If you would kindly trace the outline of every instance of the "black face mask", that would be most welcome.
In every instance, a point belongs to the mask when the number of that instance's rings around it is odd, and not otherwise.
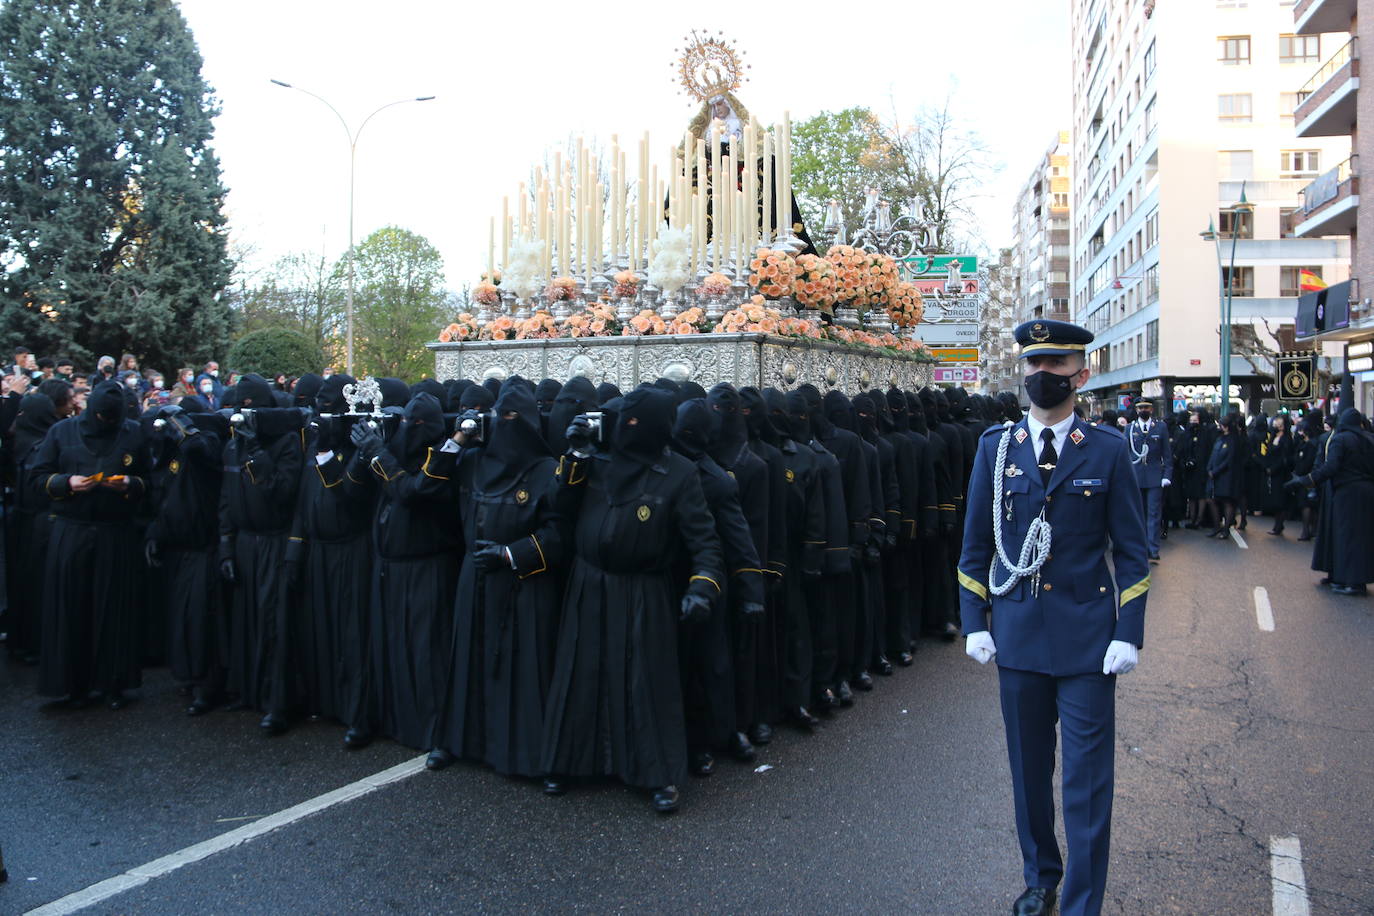
[[[1044,410],[1052,409],[1064,403],[1073,394],[1072,377],[1053,373],[1046,370],[1039,370],[1025,377],[1024,384],[1029,397],[1033,404]]]

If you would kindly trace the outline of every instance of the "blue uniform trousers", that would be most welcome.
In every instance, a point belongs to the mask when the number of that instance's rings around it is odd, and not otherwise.
[[[1060,896],[1060,916],[1098,914],[1102,908],[1108,867],[1114,777],[1114,696],[1116,677],[1093,673],[1060,677],[999,667],[999,684],[1013,786],[1017,827],[1027,887],[1055,888],[1064,878]],[[1054,830],[1054,797],[1052,781],[1055,766],[1056,720],[1063,738],[1063,800],[1068,866],[1066,874]]]
[[[1159,554],[1162,524],[1163,487],[1141,488],[1142,508],[1146,523],[1146,537],[1149,555],[1153,556]]]

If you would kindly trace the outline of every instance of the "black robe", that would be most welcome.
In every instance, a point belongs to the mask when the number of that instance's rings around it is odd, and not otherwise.
[[[1332,583],[1349,586],[1361,586],[1374,581],[1374,435],[1348,423],[1343,415],[1341,425],[1329,436],[1320,466],[1312,472],[1312,481],[1319,486],[1329,482],[1331,499],[1323,505],[1323,513],[1331,518],[1319,531],[1319,553],[1326,552],[1330,565],[1319,566],[1314,556],[1313,568],[1329,572]]]
[[[137,570],[142,565],[135,525],[137,504],[146,494],[152,460],[140,428],[135,421],[121,420],[107,439],[88,436],[80,418],[69,418],[54,425],[38,450],[27,481],[30,489],[50,499],[54,518],[44,567],[43,622],[39,694],[84,699],[91,689],[111,694],[140,685],[141,618],[137,604]],[[122,493],[101,484],[81,494],[70,490],[71,476],[125,476],[129,488]]]
[[[542,765],[546,773],[571,776],[612,775],[632,786],[651,788],[677,784],[686,776],[687,758],[677,643],[680,597],[686,591],[715,601],[724,575],[721,549],[694,464],[684,457],[666,453],[610,489],[611,458],[599,456],[581,460],[565,459],[560,468],[560,505],[573,526],[575,555],[564,600],[553,680],[545,713]],[[690,558],[690,576],[683,582],[673,577],[674,559],[682,553]]]
[[[7,646],[11,654],[35,661],[41,644],[44,567],[52,524],[49,495],[41,488],[33,486],[33,465],[45,436],[58,419],[51,399],[42,394],[29,394],[22,399],[13,439],[9,441],[14,464],[14,502],[6,513],[7,613]]]

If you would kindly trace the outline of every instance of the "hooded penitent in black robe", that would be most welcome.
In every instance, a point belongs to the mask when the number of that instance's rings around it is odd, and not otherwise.
[[[760,558],[769,555],[770,484],[767,465],[749,446],[746,420],[740,395],[728,382],[712,387],[704,403],[720,420],[719,427],[705,444],[707,453],[735,484],[736,498],[748,526],[746,533],[754,548],[747,553],[753,562],[745,562],[743,550],[732,551],[724,542],[726,568],[731,580],[744,574],[751,579],[749,589],[757,592],[757,597],[748,600],[763,603]],[[733,659],[736,720],[734,731],[743,733],[759,722],[760,686],[757,679],[760,633],[765,621],[759,616],[731,613],[728,619]],[[736,595],[733,599],[736,607],[742,599]],[[724,536],[717,518],[718,533]]]
[[[855,587],[854,614],[851,629],[837,633],[840,680],[844,682],[862,681],[860,674],[865,673],[874,647],[872,640],[876,602],[881,602],[881,592],[874,594],[874,586],[881,588],[879,579],[881,555],[879,546],[886,528],[885,518],[886,506],[881,476],[880,461],[876,446],[860,438],[860,455],[865,467],[865,479],[868,489],[866,504],[869,508],[866,527],[866,539],[852,554],[852,575]],[[824,405],[827,418],[837,429],[858,434],[857,418],[850,399],[837,389],[825,394]]]
[[[301,414],[293,408],[273,409],[276,401],[265,379],[250,373],[239,380],[234,391],[239,408],[252,408],[251,421],[233,429],[223,451],[220,509],[220,561],[232,561],[233,585],[230,602],[228,685],[242,704],[284,718],[291,702],[289,675],[294,609],[289,597],[285,559],[301,476],[303,456]]]
[[[588,412],[597,410],[598,400],[595,386],[585,377],[575,376],[561,387],[545,420],[546,427],[545,436],[552,454],[562,455],[567,449],[565,431],[575,417]]]
[[[37,661],[41,638],[42,620],[43,570],[52,524],[50,509],[51,499],[43,489],[32,485],[32,468],[40,446],[50,428],[58,422],[55,405],[47,395],[32,392],[19,401],[12,442],[15,471],[13,508],[6,518],[7,560],[10,572],[6,577],[9,619],[7,644],[10,653],[31,663]]]
[[[786,592],[783,578],[787,569],[787,496],[786,463],[780,448],[782,437],[769,418],[769,409],[761,391],[751,386],[740,388],[741,411],[745,413],[749,448],[765,462],[769,490],[767,547],[759,559],[763,562],[765,593],[765,618],[758,630],[755,675],[757,703],[755,722],[770,724],[780,721],[782,714],[781,688],[782,680],[782,660],[781,651]]]
[[[465,449],[457,465],[456,475],[466,551],[459,574],[454,613],[451,672],[436,745],[459,757],[488,764],[503,775],[540,776],[544,704],[552,674],[560,596],[557,570],[564,558],[560,525],[554,507],[557,484],[554,461],[541,435],[538,407],[526,384],[517,376],[506,381],[494,406],[496,417],[484,447]],[[477,553],[494,545],[502,548],[500,557],[491,561]]]
[[[1332,584],[1358,587],[1374,581],[1374,435],[1362,429],[1363,418],[1357,409],[1349,408],[1341,413],[1337,426],[1325,442],[1323,458],[1311,474],[1311,480],[1319,487],[1329,482],[1329,498],[1322,505],[1323,521],[1319,527],[1312,568],[1329,572]],[[1318,556],[1330,560],[1329,564],[1318,565]]]
[[[902,391],[894,387],[884,394],[874,391],[873,398],[886,401],[894,429],[891,438],[899,453],[899,482],[903,495],[902,533],[898,550],[900,571],[895,571],[897,592],[894,599],[902,612],[893,613],[889,604],[887,639],[888,650],[897,661],[909,661],[916,637],[921,632],[929,580],[927,566],[934,563],[929,557],[940,530],[940,497],[937,485],[935,450],[927,436],[913,427],[913,409],[919,413],[919,401],[911,403]],[[953,523],[952,505],[947,516]],[[902,468],[910,468],[904,477]]]
[[[356,449],[349,436],[353,422],[371,422],[343,415],[348,412],[342,389],[355,381],[346,374],[334,374],[322,384],[315,398],[316,415],[309,434],[297,510],[287,557],[298,586],[293,594],[301,609],[295,636],[298,678],[295,685],[307,713],[342,721],[358,738],[373,734],[376,712],[371,689],[371,590],[373,555],[371,528],[378,485],[373,475],[352,466]]]
[[[550,434],[549,422],[551,413],[563,385],[556,380],[551,378],[544,378],[535,386],[534,395],[539,416],[539,426],[542,435],[547,439]]]
[[[931,448],[935,468],[939,529],[928,549],[923,552],[922,570],[926,577],[920,632],[925,635],[938,635],[944,632],[947,624],[956,620],[957,591],[950,561],[951,553],[957,562],[959,549],[950,550],[962,531],[959,521],[962,502],[962,448],[951,431],[939,421],[936,401],[933,390],[925,389],[918,395],[908,391],[906,397],[913,429],[926,436]]]
[[[721,551],[695,466],[684,457],[666,452],[673,420],[674,396],[661,390],[639,389],[621,399],[609,453],[582,459],[565,456],[560,468],[559,502],[573,526],[575,554],[563,606],[553,680],[546,708],[542,760],[544,772],[560,776],[612,775],[633,786],[657,788],[676,784],[686,776],[687,764],[677,644],[680,605],[684,591],[711,601],[719,597],[723,571]],[[689,556],[690,574],[684,582],[673,575],[678,555]]]
[[[855,667],[860,670],[876,668],[890,670],[890,664],[886,656],[887,607],[887,592],[884,579],[886,558],[897,555],[902,513],[902,495],[898,479],[896,450],[893,444],[879,434],[877,405],[871,396],[860,394],[852,400],[861,438],[876,451],[876,463],[870,463],[870,488],[873,493],[873,508],[884,507],[883,520],[881,528],[875,522],[870,554],[871,562],[864,567],[870,613],[867,629],[860,634],[862,641]],[[890,613],[902,613],[895,606]]]
[[[723,591],[708,620],[683,623],[679,635],[679,651],[689,752],[696,753],[726,745],[734,732],[743,732],[752,722],[747,717],[741,726],[738,711],[739,679],[751,682],[753,671],[736,671],[738,657],[737,633],[758,628],[761,614],[745,614],[745,609],[761,611],[763,598],[762,575],[748,524],[741,509],[740,492],[735,480],[710,457],[708,450],[719,435],[723,417],[702,399],[689,399],[678,406],[673,431],[673,449],[696,465],[703,493],[713,519],[728,576],[722,581]],[[686,575],[687,558],[679,557],[679,576]]]
[[[151,577],[163,581],[167,621],[167,652],[172,675],[179,683],[194,687],[198,701],[212,703],[223,686],[228,646],[223,584],[218,571],[218,513],[223,475],[222,458],[229,425],[224,417],[209,412],[204,400],[188,396],[179,401],[180,413],[167,420],[161,436],[172,453],[166,462],[163,500],[145,535],[155,547],[155,558],[161,569]]]
[[[123,689],[139,686],[140,619],[138,615],[135,574],[142,561],[133,521],[138,503],[146,494],[151,457],[137,422],[126,419],[125,395],[117,383],[101,382],[90,394],[84,415],[55,423],[40,445],[27,479],[30,488],[52,500],[50,510],[54,517],[43,573],[43,627],[38,693],[84,701],[91,690],[103,691],[113,702]],[[100,474],[103,480],[81,493],[72,489],[72,477],[89,477]]]
[[[357,480],[371,472],[380,488],[373,529],[376,552],[372,587],[373,657],[381,732],[407,747],[433,749],[438,718],[448,684],[452,634],[452,613],[461,540],[453,474],[457,453],[439,450],[445,439],[444,417],[438,401],[431,394],[419,393],[407,405],[400,426],[387,444],[370,455],[361,445],[349,469]]]

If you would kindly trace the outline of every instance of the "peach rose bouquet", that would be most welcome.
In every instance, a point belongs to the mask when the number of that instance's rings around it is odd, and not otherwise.
[[[791,295],[796,267],[795,262],[789,254],[783,251],[759,248],[750,264],[750,285],[765,297],[776,298]]]
[[[793,282],[792,296],[803,306],[829,312],[835,304],[837,288],[837,274],[835,268],[829,261],[814,254],[802,254],[796,261],[796,270]]]

